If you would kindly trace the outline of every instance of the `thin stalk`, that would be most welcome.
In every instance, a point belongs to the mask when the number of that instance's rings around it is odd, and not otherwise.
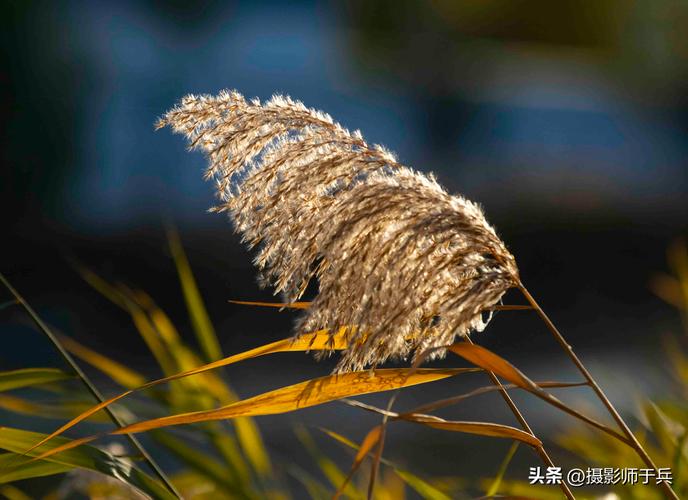
[[[498,389],[502,397],[511,410],[514,415],[519,422],[524,431],[536,437],[532,429],[523,415],[496,375],[492,371],[487,371],[487,373],[493,383]],[[540,446],[535,448],[542,461],[549,467],[556,467],[543,446]],[[575,500],[575,497],[569,487],[563,479],[560,483],[560,487],[562,491],[569,500]],[[473,343],[469,336],[466,336],[466,341],[471,344]]]
[[[66,362],[80,379],[88,391],[101,403],[105,400],[100,392],[82,370],[73,358],[62,345],[54,334],[32,308],[19,293],[9,282],[0,271],[0,280],[15,298],[17,302],[24,308],[41,332],[49,339]],[[182,498],[165,474],[136,437],[130,433],[125,435],[131,443],[138,451],[154,472],[172,494],[178,498]],[[121,428],[127,425],[108,407],[103,408],[114,424]]]
[[[376,479],[382,457],[386,435],[386,428],[389,417],[389,413],[400,393],[400,389],[397,389],[390,398],[387,405],[386,412],[383,416],[381,427],[381,431],[372,464],[371,469],[371,473],[368,486],[367,495],[367,500],[371,500],[373,496]],[[416,370],[417,366],[413,365],[412,370]]]
[[[522,283],[518,283],[518,288],[540,317],[560,345],[586,380],[622,431],[628,438],[627,444],[634,449],[643,462],[649,467],[656,471],[657,467],[603,391],[575,353],[572,348],[531,294],[527,290]],[[667,482],[661,482],[660,484],[667,498],[678,500],[678,497]]]
[[[429,413],[458,403],[472,397],[500,390],[499,386],[492,385],[479,388],[467,393],[439,400],[416,407],[404,413]],[[568,383],[550,382],[535,382],[540,387],[564,388],[588,386],[587,382]],[[507,390],[516,389],[523,389],[515,384],[507,384],[502,387]]]

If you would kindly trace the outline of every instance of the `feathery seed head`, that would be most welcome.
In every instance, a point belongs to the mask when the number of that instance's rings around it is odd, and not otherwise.
[[[462,197],[449,195],[434,179],[399,164],[393,154],[380,145],[368,146],[359,131],[350,132],[326,115],[288,97],[276,96],[264,103],[246,99],[236,91],[223,91],[217,96],[188,96],[157,122],[157,128],[168,126],[187,137],[190,149],[203,149],[209,160],[206,178],[215,179],[221,204],[214,210],[227,211],[246,244],[259,248],[255,260],[265,283],[271,285],[289,302],[298,300],[311,280],[317,277],[319,292],[297,324],[296,335],[325,327],[334,332],[348,325],[350,347],[345,352],[336,370],[347,371],[378,365],[391,357],[402,358],[451,343],[456,336],[482,330],[489,319],[489,312],[508,289],[519,283],[516,261],[488,223],[478,205]],[[443,350],[435,350],[433,357],[444,355]]]

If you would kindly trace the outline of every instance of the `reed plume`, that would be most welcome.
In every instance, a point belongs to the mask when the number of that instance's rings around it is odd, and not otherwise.
[[[367,144],[359,131],[351,132],[323,114],[287,97],[275,96],[266,102],[247,100],[236,91],[225,91],[216,96],[187,96],[157,122],[157,128],[168,126],[189,138],[189,148],[203,150],[210,161],[205,177],[216,181],[220,204],[214,211],[227,211],[245,243],[258,250],[255,260],[264,284],[270,285],[290,303],[299,300],[310,281],[317,278],[318,294],[296,325],[296,335],[324,327],[331,332],[347,327],[349,346],[335,370],[343,372],[381,364],[389,358],[402,358],[451,344],[455,337],[483,330],[489,320],[491,308],[500,301],[506,290],[519,284],[517,263],[488,222],[478,205],[460,196],[448,194],[434,179],[400,164],[383,146]],[[443,356],[443,349],[435,349],[431,357]]]

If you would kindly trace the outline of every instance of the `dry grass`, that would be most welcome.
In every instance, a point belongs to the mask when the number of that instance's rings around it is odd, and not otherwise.
[[[86,495],[113,494],[120,481],[152,498],[289,498],[288,488],[273,478],[275,468],[253,416],[285,413],[334,401],[380,415],[383,421],[364,434],[360,446],[330,429],[325,434],[356,451],[348,474],[320,453],[307,431],[298,431],[305,448],[312,453],[328,486],[296,466],[286,467],[314,499],[343,494],[353,498],[401,498],[407,488],[428,499],[464,498],[475,492],[575,497],[568,484],[533,490],[516,481],[502,481],[516,449],[514,445],[488,485],[477,479],[452,489],[423,480],[383,457],[386,427],[400,421],[444,431],[496,437],[528,445],[547,467],[555,464],[507,391],[523,390],[601,433],[610,455],[621,450],[649,468],[657,469],[649,453],[663,461],[672,452],[677,470],[685,468],[685,427],[658,425],[671,417],[652,409],[653,430],[665,449],[660,452],[637,439],[578,357],[521,281],[514,259],[475,203],[445,192],[433,178],[401,166],[385,148],[367,145],[359,132],[350,133],[327,115],[280,96],[263,103],[247,100],[234,91],[216,96],[189,96],[160,120],[159,126],[169,125],[189,139],[191,148],[203,149],[209,159],[208,177],[216,180],[221,203],[217,210],[227,212],[249,246],[257,248],[256,262],[266,283],[284,296],[281,304],[249,303],[301,309],[295,336],[225,358],[176,233],[168,236],[200,352],[184,343],[166,314],[144,292],[109,284],[90,271],[79,269],[85,280],[129,315],[165,376],[149,382],[134,370],[54,332],[0,274],[14,301],[7,306],[21,305],[63,356],[70,373],[42,368],[0,373],[0,391],[50,388],[45,384],[68,384],[70,376],[84,384],[98,403],[44,415],[72,419],[48,435],[21,429],[0,428],[0,483],[87,469]],[[485,327],[493,309],[525,309],[500,303],[503,293],[513,286],[519,290],[582,375],[582,382],[534,381],[502,357],[472,342],[468,335]],[[310,350],[322,353],[343,352],[336,373],[241,399],[215,369],[260,356]],[[474,371],[486,371],[494,385],[402,410],[392,408],[399,390],[410,385],[431,383]],[[492,391],[499,392],[520,424],[521,429],[492,422],[446,420],[434,412]],[[548,389],[582,385],[591,388],[617,424],[616,429],[553,396]],[[172,475],[162,471],[133,434],[147,432],[186,468]],[[126,434],[149,468],[88,444],[101,437]],[[64,438],[63,433],[106,410],[118,428],[76,439]],[[99,392],[71,354],[113,378],[125,391],[105,399]],[[685,262],[680,259],[679,279],[663,277],[654,284],[662,294],[680,301],[688,280]],[[447,369],[419,368],[419,364],[449,352],[472,366]],[[382,391],[394,391],[387,408],[379,408],[350,398]],[[44,407],[25,400],[0,398],[0,404],[13,411],[35,413]],[[388,359],[414,357],[411,367],[390,369],[376,368]],[[310,280],[317,280],[318,293],[312,302],[299,302]],[[143,400],[156,405],[166,416],[154,416],[133,403]],[[678,498],[668,483],[660,483],[650,494]],[[191,439],[182,439],[169,428],[186,423]],[[19,499],[23,493],[14,486],[3,486],[0,493]],[[370,456],[369,476],[355,473]],[[203,452],[188,442],[207,444]],[[380,466],[384,466],[380,483],[375,483]],[[99,482],[93,471],[110,477]]]
[[[344,352],[337,371],[358,370],[398,358],[451,344],[455,338],[487,326],[483,313],[499,302],[505,291],[518,283],[518,271],[514,259],[475,203],[446,193],[433,178],[400,165],[386,148],[368,145],[359,132],[351,133],[328,116],[281,95],[264,102],[249,101],[233,90],[214,96],[187,96],[158,122],[158,127],[168,126],[187,137],[191,148],[204,151],[209,161],[206,177],[215,179],[222,204],[216,210],[227,212],[249,246],[259,248],[255,261],[268,283],[289,302],[298,302],[312,278],[317,278],[318,293],[297,327],[297,334],[324,328],[336,333],[343,326],[357,325],[348,332],[351,347]],[[443,349],[434,349],[433,357],[444,355]]]

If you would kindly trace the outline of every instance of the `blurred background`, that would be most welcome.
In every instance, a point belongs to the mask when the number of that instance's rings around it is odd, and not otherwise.
[[[227,87],[264,99],[279,91],[331,114],[337,121],[396,152],[402,163],[436,175],[447,188],[480,203],[519,262],[523,279],[622,409],[632,409],[635,394],[658,395],[667,388],[661,353],[662,335],[681,329],[677,314],[653,295],[648,285],[654,272],[664,270],[666,248],[688,230],[688,4],[678,0],[519,1],[515,0],[400,2],[336,2],[2,2],[0,14],[2,112],[2,271],[52,325],[86,344],[157,378],[160,374],[128,317],[87,286],[69,264],[74,258],[107,279],[146,290],[168,312],[188,340],[193,336],[164,232],[166,220],[177,226],[226,354],[288,336],[294,317],[291,313],[244,308],[226,303],[228,299],[267,300],[271,291],[258,289],[250,258],[224,216],[205,212],[214,204],[213,186],[203,182],[204,157],[186,152],[183,138],[153,128],[154,120],[187,93],[215,93]],[[535,379],[577,378],[537,318],[526,312],[501,313],[477,340],[506,357]],[[459,457],[444,435],[431,431],[391,436],[385,453],[423,473],[468,473],[492,463],[507,445],[491,440],[475,455],[476,440],[457,437],[467,454]],[[242,396],[328,372],[335,361],[320,363],[301,355],[283,355],[235,366],[227,374]],[[0,310],[3,342],[0,369],[61,364],[50,346],[24,320],[18,308]],[[268,445],[285,459],[293,455],[289,423],[327,418],[331,426],[360,439],[376,418],[333,405],[284,417],[259,419]],[[522,404],[537,431],[556,433],[561,416],[523,398]],[[512,423],[500,400],[486,397],[474,416]],[[431,391],[444,396],[462,386],[416,392],[421,401]],[[0,412],[0,423],[18,423],[15,416]],[[537,461],[524,453],[523,470]],[[523,302],[515,293],[506,302]]]

